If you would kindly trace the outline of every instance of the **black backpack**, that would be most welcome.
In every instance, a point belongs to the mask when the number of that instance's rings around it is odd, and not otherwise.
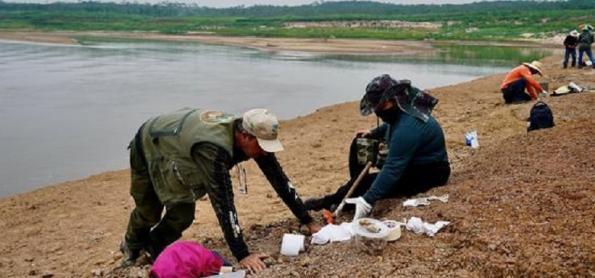
[[[541,101],[539,101],[530,109],[529,125],[526,131],[530,131],[545,128],[550,128],[554,126],[554,120],[552,111],[546,103]]]

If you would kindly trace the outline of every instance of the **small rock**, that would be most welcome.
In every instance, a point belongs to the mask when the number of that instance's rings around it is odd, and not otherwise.
[[[34,260],[34,258],[32,257],[28,257],[23,260],[26,262],[33,262]]]
[[[114,262],[119,260],[123,258],[123,254],[120,252],[114,252],[112,256],[112,261],[114,261]]]
[[[496,250],[497,245],[496,247],[496,245],[492,243],[493,244],[489,244],[488,247],[488,249],[492,251]]]
[[[38,271],[36,270],[30,270],[28,273],[28,275],[33,276],[37,275],[38,273]]]
[[[98,277],[103,275],[103,270],[101,269],[95,269],[91,271],[91,274],[94,276],[98,276]]]
[[[54,277],[54,274],[51,272],[47,271],[43,273],[41,277],[44,278],[50,278]]]
[[[276,265],[277,263],[277,261],[273,258],[269,258],[271,257],[264,259],[264,261],[263,262],[268,266]]]
[[[274,196],[270,193],[267,193],[266,196],[266,198],[270,198],[269,199],[273,197]]]

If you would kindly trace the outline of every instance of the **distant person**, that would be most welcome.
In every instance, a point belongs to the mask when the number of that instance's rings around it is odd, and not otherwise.
[[[414,195],[418,193],[425,192],[434,187],[445,185],[450,177],[450,166],[446,149],[444,133],[439,123],[431,114],[433,107],[437,104],[438,100],[411,85],[409,80],[395,80],[386,74],[375,78],[367,85],[365,93],[360,103],[360,113],[365,116],[375,113],[384,123],[375,129],[358,132],[358,137],[382,140],[387,144],[388,152],[379,172],[366,175],[353,192],[352,197],[347,199],[346,203],[355,204],[355,212],[354,219],[364,217],[371,211],[372,207],[377,201],[387,198]],[[306,201],[305,206],[311,210],[331,209],[339,205],[348,192],[355,180],[354,171],[350,170],[352,179],[340,187],[335,193],[319,198],[313,198]]]
[[[569,58],[572,57],[571,67],[575,67],[576,65],[576,49],[578,42],[578,38],[579,34],[577,30],[574,30],[569,33],[565,39],[563,43],[565,47],[565,55],[564,57],[563,68],[567,68]]]
[[[183,109],[178,111],[151,118],[141,126],[130,144],[131,186],[130,191],[136,206],[131,213],[125,238],[121,245],[121,250],[124,254],[123,266],[133,264],[140,255],[142,250],[148,252],[153,260],[170,244],[180,238],[183,231],[193,223],[195,212],[195,201],[203,196],[208,195],[231,252],[237,259],[241,267],[254,271],[258,271],[267,267],[262,260],[266,255],[259,253],[250,253],[244,239],[238,222],[229,170],[238,163],[253,158],[277,193],[301,223],[306,225],[313,234],[321,228],[314,222],[276,158],[274,153],[284,149],[277,137],[278,122],[276,117],[264,109],[254,109],[247,112],[240,119],[223,112],[198,109]]]
[[[514,103],[518,103],[536,100],[540,92],[547,94],[542,88],[540,84],[536,81],[533,75],[537,74],[542,75],[542,62],[534,61],[530,63],[524,63],[510,71],[503,81],[500,87],[506,104]]]
[[[593,27],[587,23],[583,28],[582,32],[578,38],[579,54],[579,59],[578,57],[579,64],[579,68],[581,68],[585,65],[583,62],[583,54],[587,55],[590,61],[593,68],[595,68],[595,62],[592,53],[591,45],[592,45],[594,41],[594,37],[592,33]]]

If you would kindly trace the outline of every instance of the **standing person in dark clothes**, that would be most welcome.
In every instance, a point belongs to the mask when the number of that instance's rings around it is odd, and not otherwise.
[[[575,67],[576,65],[576,49],[578,42],[578,38],[579,34],[577,30],[572,30],[569,34],[565,39],[563,43],[565,47],[565,53],[563,65],[563,68],[567,68],[568,64],[569,57],[572,57],[571,67]]]
[[[595,69],[595,62],[592,53],[591,46],[594,41],[594,37],[592,33],[593,27],[587,23],[583,28],[582,32],[578,38],[579,54],[578,63],[579,61],[579,68],[583,68],[583,54],[586,54],[591,62],[591,66]]]
[[[356,208],[354,219],[366,216],[371,210],[376,201],[389,197],[408,196],[427,191],[433,187],[446,184],[450,175],[450,167],[446,150],[444,135],[439,123],[431,115],[431,111],[438,101],[424,92],[412,86],[409,80],[396,81],[386,74],[375,78],[367,85],[366,92],[360,104],[361,115],[367,116],[373,112],[384,121],[381,126],[370,131],[360,132],[359,136],[379,139],[383,137],[388,145],[388,154],[380,172],[367,175],[362,181],[354,192],[355,198],[346,199],[347,203],[354,204]],[[337,192],[320,198],[307,200],[305,204],[308,209],[313,210],[328,209],[339,204],[351,186],[353,179],[346,184],[340,187]]]
[[[240,266],[257,272],[267,266],[260,260],[267,256],[261,253],[250,253],[244,240],[237,217],[229,171],[237,163],[253,158],[272,186],[296,217],[313,233],[321,229],[310,216],[273,153],[284,149],[277,138],[278,124],[276,117],[264,109],[254,109],[246,112],[241,119],[222,112],[197,109],[183,109],[175,112],[154,117],[143,124],[130,144],[131,182],[131,193],[136,205],[131,214],[125,238],[120,247],[125,256],[123,265],[129,265],[135,262],[142,250],[147,251],[154,260],[164,248],[181,237],[183,231],[191,225],[194,219],[196,200],[208,194],[210,200],[232,253],[239,262]]]

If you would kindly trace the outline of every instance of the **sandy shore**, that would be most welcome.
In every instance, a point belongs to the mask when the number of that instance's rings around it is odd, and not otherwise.
[[[594,153],[595,124],[594,120],[595,92],[548,99],[555,114],[557,126],[553,129],[526,134],[526,120],[531,104],[503,105],[498,87],[503,75],[494,75],[461,84],[434,89],[431,93],[441,100],[434,113],[444,128],[453,171],[449,186],[432,190],[429,194],[451,194],[451,201],[425,209],[404,210],[396,199],[375,207],[373,217],[399,219],[415,213],[431,221],[443,219],[453,221],[452,225],[434,239],[408,234],[379,253],[371,255],[341,244],[310,248],[307,253],[292,261],[278,257],[279,234],[295,229],[297,223],[252,162],[248,164],[249,194],[235,196],[240,221],[251,249],[268,252],[281,263],[270,267],[261,277],[298,275],[303,277],[368,275],[381,276],[405,276],[444,275],[448,276],[523,275],[573,275],[586,276],[595,274],[595,236],[592,229],[595,220]],[[45,274],[61,277],[119,276],[142,277],[147,274],[140,268],[116,269],[122,257],[118,250],[133,203],[128,194],[129,180],[128,170],[120,170],[51,186],[27,193],[0,199],[0,224],[4,237],[0,244],[0,277],[38,277]],[[287,150],[278,155],[282,165],[302,196],[321,195],[332,191],[347,179],[347,146],[355,130],[372,127],[376,119],[359,115],[356,101],[319,109],[310,115],[283,122],[281,126],[281,138]],[[184,234],[184,238],[199,241],[229,257],[229,252],[221,240],[221,233],[209,202],[199,201],[195,222]],[[552,89],[572,81],[595,89],[595,70],[560,69],[560,57],[544,58],[546,77]],[[463,133],[476,129],[480,136],[480,150],[472,150],[464,145]]]
[[[176,35],[168,35],[150,32],[22,32],[0,31],[0,39],[31,42],[65,44],[75,45],[79,43],[77,39],[83,37],[90,38],[147,40],[185,42],[197,42],[210,44],[246,47],[268,51],[291,51],[333,53],[415,53],[433,50],[429,43],[413,41],[392,41],[370,40],[324,39],[267,38],[253,37],[229,37],[204,34]]]
[[[314,39],[280,38],[244,37],[230,37],[196,33],[185,35],[168,35],[151,32],[96,32],[92,31],[80,32],[69,32],[63,31],[59,32],[13,31],[0,31],[0,40],[75,45],[79,44],[79,38],[126,39],[183,42],[198,42],[207,44],[224,45],[253,48],[265,51],[287,51],[347,54],[412,54],[433,51],[433,44],[466,44],[500,46],[558,47],[558,43],[552,45],[552,41],[487,42],[476,42],[468,41],[464,42],[442,41],[437,42],[427,41],[400,41],[355,39]]]

